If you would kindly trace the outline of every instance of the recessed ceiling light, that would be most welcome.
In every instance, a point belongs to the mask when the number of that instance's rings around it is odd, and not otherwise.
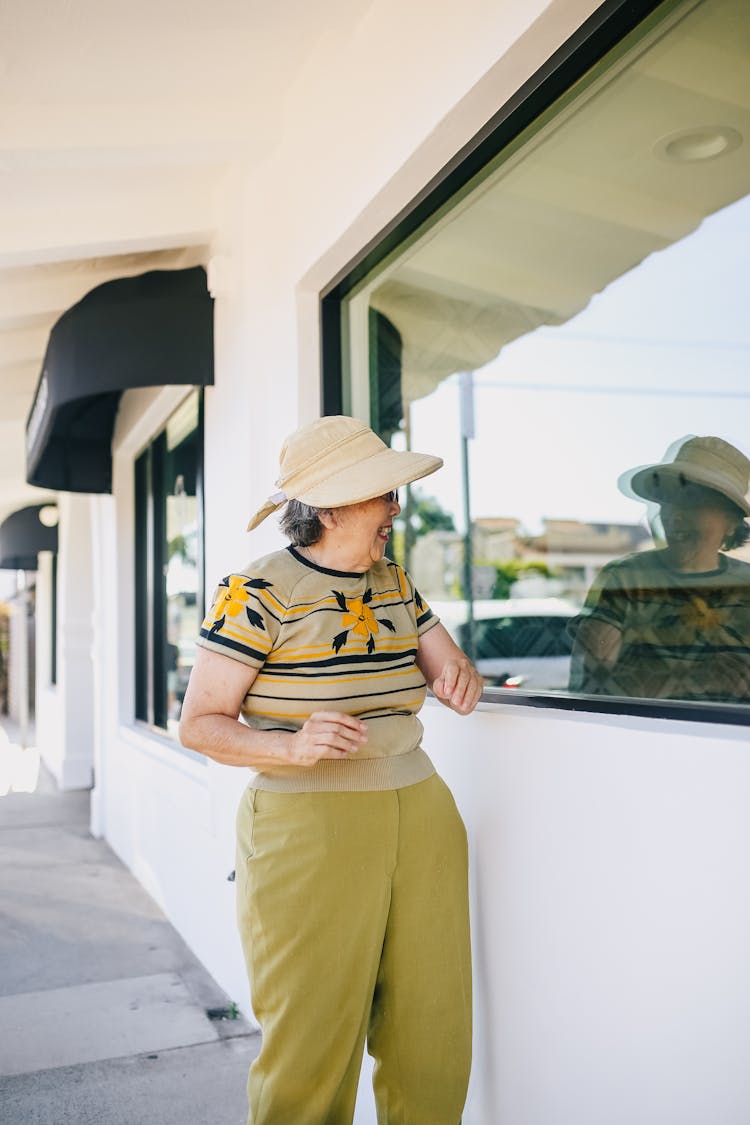
[[[735,129],[725,126],[703,126],[679,131],[660,139],[654,147],[655,153],[662,158],[682,163],[710,160],[723,155],[742,145],[742,135]]]

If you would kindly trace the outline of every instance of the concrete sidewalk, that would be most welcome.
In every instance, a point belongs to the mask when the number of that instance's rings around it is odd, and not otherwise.
[[[245,1085],[248,1067],[259,1046],[259,1036],[241,1019],[221,1018],[231,1004],[147,894],[103,842],[93,839],[88,830],[88,792],[59,793],[52,779],[43,771],[35,793],[12,792],[0,797],[0,1124],[10,1125],[243,1125],[246,1119]],[[9,747],[0,730],[0,756]]]

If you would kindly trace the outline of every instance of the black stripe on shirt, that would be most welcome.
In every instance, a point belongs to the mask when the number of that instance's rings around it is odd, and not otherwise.
[[[401,693],[421,690],[424,684],[415,683],[402,688],[364,693],[359,691],[355,697],[350,694],[342,696],[325,696],[317,695],[310,697],[283,696],[283,702],[318,702],[324,704],[341,701],[356,702],[362,699],[373,698],[380,696],[390,696]],[[250,695],[252,699],[269,699],[279,702],[281,697],[274,695],[267,695],[251,690]]]
[[[201,627],[200,634],[201,638],[238,652],[264,663],[268,654],[253,649],[247,645],[233,640],[222,635],[220,631],[212,631]]]
[[[309,677],[310,673],[307,669],[307,663],[302,661],[286,670],[279,671],[278,665],[266,664],[262,671],[263,675],[273,676],[294,677],[302,679]],[[412,658],[398,663],[394,664],[384,671],[393,672],[408,668],[416,668],[416,663]],[[332,671],[327,674],[331,677],[343,677],[351,675],[351,668],[345,668],[340,671]],[[362,675],[366,675],[366,670]]]
[[[283,662],[275,661],[267,666],[275,671],[290,669],[299,669],[303,663],[306,668],[313,669],[319,669],[345,665],[360,664],[383,664],[384,662],[404,660],[409,657],[415,658],[418,650],[414,648],[398,652],[365,654],[346,656],[336,656],[314,661],[310,660],[290,662]]]

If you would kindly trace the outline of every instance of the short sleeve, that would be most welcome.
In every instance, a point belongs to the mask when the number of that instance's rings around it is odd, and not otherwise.
[[[592,619],[601,621],[623,631],[629,598],[628,591],[623,584],[619,570],[610,566],[604,566],[590,587],[582,610],[577,622]]]
[[[262,666],[277,639],[285,607],[275,597],[273,584],[260,576],[241,574],[230,574],[219,583],[214,594],[212,605],[202,625],[197,642],[200,646],[227,656],[257,668]]]
[[[573,642],[568,686],[571,691],[587,694],[621,694],[620,688],[614,679],[612,667],[600,661],[591,647],[592,637],[587,625],[591,622],[598,622],[624,632],[629,596],[623,581],[622,570],[616,565],[608,564],[602,568],[591,585],[580,613],[568,622],[568,632]]]
[[[400,568],[399,569],[405,588],[405,599],[406,604],[413,607],[418,637],[422,636],[439,623],[439,618],[433,612],[426,601],[420,594],[409,574]]]

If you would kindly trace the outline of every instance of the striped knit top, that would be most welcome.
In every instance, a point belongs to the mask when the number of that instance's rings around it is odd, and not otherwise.
[[[709,702],[746,702],[750,696],[750,564],[720,553],[718,569],[704,573],[677,572],[666,565],[664,550],[649,550],[606,564],[589,592],[581,614],[572,624],[574,634],[589,618],[611,625],[623,636],[617,661],[612,668],[598,664],[580,649],[574,650],[570,688],[588,693]]]
[[[254,729],[297,731],[315,710],[334,710],[356,715],[368,724],[367,741],[347,759],[322,760],[312,767],[280,766],[257,773],[251,783],[257,788],[277,791],[380,790],[397,788],[427,779],[435,770],[421,746],[422,726],[417,716],[426,696],[426,683],[416,663],[418,639],[439,621],[421,598],[406,571],[386,558],[362,574],[337,571],[316,566],[290,547],[255,561],[244,572],[228,575],[218,585],[211,608],[201,629],[197,644],[260,669],[243,703],[240,716]]]

